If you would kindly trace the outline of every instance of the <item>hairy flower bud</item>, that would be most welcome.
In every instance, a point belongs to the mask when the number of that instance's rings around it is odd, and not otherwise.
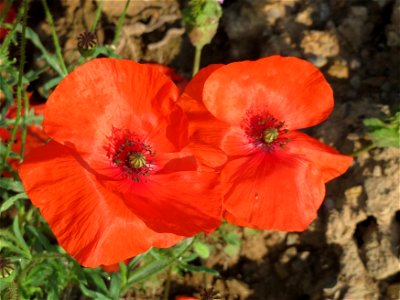
[[[219,1],[201,0],[190,0],[187,8],[183,10],[183,19],[189,35],[191,42],[195,47],[199,47],[201,48],[205,45],[210,43],[212,39],[215,35],[218,27],[219,20],[222,15],[222,10]]]

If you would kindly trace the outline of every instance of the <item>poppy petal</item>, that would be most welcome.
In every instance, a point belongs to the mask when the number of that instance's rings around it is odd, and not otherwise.
[[[251,156],[238,158],[227,163],[222,172],[221,177],[224,193],[224,207],[227,212],[223,215],[228,221],[241,226],[247,226],[260,229],[268,229],[288,231],[302,231],[316,218],[318,209],[322,202],[325,194],[325,186],[320,172],[308,161],[302,160],[295,156],[284,153],[266,154],[260,153]]]
[[[222,205],[218,175],[214,172],[197,171],[198,165],[193,155],[184,150],[179,153],[159,154],[155,162],[155,173],[141,179],[139,183],[129,179],[118,181],[106,181],[107,187],[115,192],[120,194],[129,208],[146,223],[149,227],[158,232],[168,232],[191,237],[199,232],[209,232],[220,226],[222,214]]]
[[[46,145],[31,152],[20,167],[19,172],[26,191],[34,205],[40,208],[41,213],[50,226],[61,246],[84,266],[93,267],[118,263],[148,250],[151,246],[162,247],[170,247],[183,238],[172,234],[163,234],[157,233],[147,227],[124,203],[122,199],[102,186],[94,175],[82,166],[80,157],[69,148],[52,141]]]
[[[204,85],[209,76],[214,72],[224,66],[223,64],[213,64],[201,69],[190,81],[185,88],[184,93],[188,95],[192,98],[202,103]]]
[[[217,119],[206,109],[202,101],[202,98],[204,83],[209,76],[216,70],[222,67],[222,64],[216,64],[214,65],[210,65],[200,70],[187,85],[183,93],[178,100],[178,104],[185,112],[189,120],[189,134],[191,142],[189,145],[194,154],[201,164],[213,168],[220,168],[226,161],[226,156],[224,152],[219,149],[219,145],[223,132],[228,129],[228,124]]]
[[[221,148],[227,155],[232,156],[245,156],[255,152],[257,150],[252,143],[249,142],[249,139],[245,133],[240,127],[236,126],[232,126],[224,135],[221,140]]]
[[[286,151],[295,155],[301,156],[310,161],[317,167],[319,168],[325,182],[327,182],[337,177],[346,172],[353,160],[352,156],[341,155],[336,149],[324,144],[313,138],[303,133],[295,131],[290,131],[287,136],[290,138],[290,143],[285,147]]]
[[[308,127],[319,123],[328,117],[333,108],[333,92],[320,71],[310,63],[297,58],[291,57],[272,56],[254,61],[247,61],[231,63],[214,71],[205,82],[203,96],[204,103],[208,110],[220,120],[237,125],[241,123],[247,111],[266,111],[279,120],[284,122],[289,129],[296,129]]]
[[[56,141],[75,149],[81,154],[97,155],[104,152],[104,148],[107,144],[113,128],[125,129],[140,135],[144,135],[156,143],[159,151],[177,151],[187,143],[187,120],[182,111],[175,103],[179,93],[178,89],[171,80],[154,68],[127,60],[107,59],[94,59],[76,69],[63,79],[51,95],[46,104],[44,120],[44,128],[47,134]]]
[[[207,172],[184,171],[162,174],[152,176],[152,180],[148,182],[148,186],[141,195],[142,201],[135,200],[129,204],[137,214],[149,227],[158,232],[172,232],[176,234],[187,236],[192,236],[200,232],[204,232],[208,233],[216,229],[221,224],[222,214],[222,204],[220,200],[220,192],[216,185],[217,177],[216,173]]]

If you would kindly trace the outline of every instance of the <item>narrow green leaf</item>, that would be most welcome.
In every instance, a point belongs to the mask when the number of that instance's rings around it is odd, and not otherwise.
[[[0,207],[0,213],[7,210],[8,209],[17,201],[23,199],[28,199],[26,193],[20,193],[8,198],[5,202],[4,201]]]
[[[83,294],[88,297],[92,299],[101,300],[114,300],[105,295],[96,291],[93,291],[87,288],[84,284],[80,283],[79,286]]]
[[[61,66],[60,66],[56,57],[54,54],[50,54],[46,49],[40,40],[39,36],[31,29],[27,26],[25,35],[27,39],[29,39],[42,53],[43,57],[48,64],[61,76],[63,77],[67,75],[62,70]],[[18,31],[22,33],[22,26],[18,24]]]
[[[48,251],[50,251],[52,250],[52,246],[48,240],[43,234],[43,233],[38,230],[34,227],[30,225],[28,225],[27,228],[39,241],[40,243],[43,247],[45,249]]]
[[[84,269],[84,271],[88,276],[89,274],[90,279],[92,279],[95,284],[102,293],[107,294],[108,292],[108,290],[103,278],[100,274],[99,274],[97,269]]]
[[[121,284],[119,285],[123,286],[126,283],[128,275],[128,269],[126,264],[122,262],[121,262],[118,264],[119,266],[121,280]]]
[[[137,282],[150,276],[162,270],[172,263],[175,259],[166,259],[162,260],[158,260],[148,263],[132,272],[128,280],[128,283],[131,284]]]
[[[115,300],[119,300],[120,298],[120,294],[121,278],[120,273],[114,272],[111,277],[110,290],[109,288],[111,298]]]
[[[19,243],[23,248],[26,252],[26,253],[30,255],[30,250],[24,239],[22,234],[20,230],[19,223],[19,219],[18,215],[14,217],[13,226],[12,224],[13,230],[13,231],[17,240],[19,241]]]
[[[6,190],[10,190],[16,192],[16,193],[20,193],[24,192],[24,189],[21,182],[13,179],[11,178],[0,178],[0,188],[2,188]]]
[[[178,267],[187,272],[195,272],[208,273],[213,275],[214,276],[220,276],[219,272],[211,268],[210,268],[203,266],[196,266],[192,265],[182,262],[181,261],[178,265]]]
[[[7,249],[11,252],[15,253],[20,254],[25,257],[26,257],[26,253],[25,250],[20,248],[14,244],[9,241],[8,241],[4,239],[0,238],[0,250]]]

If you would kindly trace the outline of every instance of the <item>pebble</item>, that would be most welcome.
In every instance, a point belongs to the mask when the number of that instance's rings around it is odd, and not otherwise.
[[[346,61],[339,59],[340,60],[335,60],[334,64],[328,69],[328,74],[334,77],[341,79],[345,79],[349,77],[349,69],[347,65]]]
[[[376,165],[373,169],[372,175],[375,177],[378,177],[382,176],[382,168],[378,165]]]

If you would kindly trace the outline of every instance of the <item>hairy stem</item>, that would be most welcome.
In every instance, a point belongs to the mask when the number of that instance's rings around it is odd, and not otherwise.
[[[24,112],[22,115],[23,123],[22,121],[22,126],[21,145],[21,150],[20,154],[21,156],[21,160],[23,160],[25,153],[26,143],[27,129],[26,118],[29,112],[29,99],[26,91],[24,91],[24,102],[23,109],[24,107]]]

